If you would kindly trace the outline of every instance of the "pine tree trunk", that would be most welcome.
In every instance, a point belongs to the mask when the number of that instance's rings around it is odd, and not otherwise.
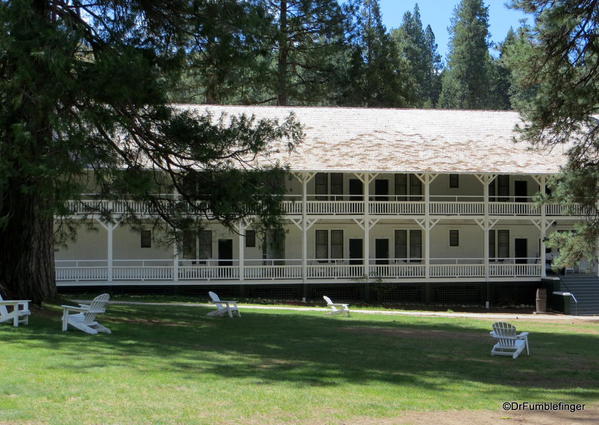
[[[287,15],[287,0],[280,0],[280,17],[279,40],[278,62],[277,71],[278,86],[277,91],[277,104],[280,106],[286,106],[288,103],[287,80],[288,76],[287,74],[288,70],[288,38]]]
[[[0,217],[8,213],[8,220],[5,226],[0,227],[0,292],[5,296],[11,299],[27,299],[32,300],[34,304],[40,305],[43,300],[54,297],[56,293],[54,269],[53,218],[46,207],[45,203],[37,193],[21,193],[18,185],[14,184],[2,195],[3,201],[0,205]]]
[[[7,68],[16,70],[29,65],[40,81],[39,88],[35,82],[21,89],[23,101],[8,115],[9,119],[4,125],[4,139],[0,144],[0,154],[4,160],[2,165],[8,170],[8,177],[0,189],[0,293],[11,299],[28,299],[39,306],[43,301],[56,295],[54,264],[54,238],[52,201],[48,198],[54,196],[53,181],[41,172],[48,164],[43,162],[51,150],[52,130],[48,117],[50,113],[48,103],[41,95],[45,79],[50,78],[45,57],[36,58],[33,53],[23,52],[33,57],[30,64],[19,64],[8,61]],[[40,17],[40,21],[33,24],[39,26],[41,21],[51,21],[53,17],[48,0],[32,0],[31,7]],[[46,42],[41,34],[33,38],[39,46],[27,39],[23,44],[33,52],[44,51]]]

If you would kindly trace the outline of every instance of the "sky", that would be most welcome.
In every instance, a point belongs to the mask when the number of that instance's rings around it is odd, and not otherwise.
[[[439,53],[446,59],[449,39],[448,29],[453,11],[459,0],[380,0],[381,10],[383,17],[383,21],[388,30],[398,27],[401,23],[403,15],[408,10],[412,11],[416,2],[419,4],[423,26],[431,25],[437,41]],[[496,43],[503,41],[510,27],[518,28],[520,19],[525,18],[525,14],[520,11],[510,9],[506,6],[507,0],[486,0],[486,4],[489,5],[489,16],[491,40]]]

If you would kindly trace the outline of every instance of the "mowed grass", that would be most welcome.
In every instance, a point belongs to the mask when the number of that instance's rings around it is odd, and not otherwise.
[[[532,356],[516,359],[489,356],[492,341],[488,334],[492,321],[369,315],[356,313],[349,318],[328,316],[321,312],[254,311],[242,308],[242,319],[208,318],[206,308],[111,305],[102,322],[113,330],[113,334],[92,336],[73,330],[60,332],[60,311],[53,306],[34,313],[28,326],[17,328],[0,324],[0,424],[296,424],[360,423],[365,417],[373,420],[398,416],[408,410],[485,409],[499,410],[503,401],[558,401],[592,403],[599,401],[599,326],[595,323],[547,323],[514,321],[520,330],[529,330]]]

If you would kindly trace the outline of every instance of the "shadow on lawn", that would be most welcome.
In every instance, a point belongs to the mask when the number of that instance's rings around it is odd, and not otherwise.
[[[266,314],[242,312],[243,318],[234,320],[206,318],[207,308],[112,306],[102,322],[114,330],[112,335],[89,336],[77,331],[61,332],[58,314],[54,312],[34,315],[30,326],[20,328],[0,327],[0,337],[4,342],[23,344],[30,349],[39,348],[55,350],[60,357],[51,367],[77,369],[80,374],[90,369],[115,366],[138,369],[142,372],[159,370],[179,374],[186,379],[201,380],[205,373],[221,377],[246,379],[255,385],[283,381],[302,386],[332,386],[344,383],[365,384],[378,382],[394,385],[405,385],[436,391],[451,391],[456,385],[477,386],[477,393],[485,391],[484,385],[506,385],[506,393],[517,399],[532,399],[545,396],[548,388],[557,397],[566,397],[577,387],[577,398],[599,399],[599,339],[598,335],[532,332],[530,338],[532,357],[523,354],[517,361],[507,357],[490,357],[492,341],[486,329],[481,329],[479,323],[468,326],[467,322],[439,323],[423,320],[398,318],[393,321],[369,320],[362,316],[348,319],[308,314],[288,313]],[[498,394],[497,387],[488,391]]]

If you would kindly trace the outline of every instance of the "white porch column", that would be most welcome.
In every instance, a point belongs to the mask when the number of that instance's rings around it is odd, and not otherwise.
[[[239,253],[238,254],[239,280],[244,282],[244,272],[245,250],[245,243],[246,237],[245,233],[246,229],[243,221],[240,221],[238,225],[238,229],[239,237],[238,235],[239,242],[238,249]]]
[[[421,179],[424,185],[425,209],[425,223],[424,228],[425,238],[425,277],[427,280],[430,279],[430,247],[431,243],[430,236],[431,225],[430,216],[430,182],[432,181],[429,175],[423,175]]]
[[[539,248],[540,250],[539,255],[541,266],[541,277],[546,279],[546,271],[545,267],[546,257],[546,247],[545,240],[550,223],[548,222],[546,217],[547,213],[546,203],[542,203],[540,210],[541,220],[532,219],[533,224],[538,228],[540,241]],[[546,185],[547,177],[544,175],[532,175],[533,178],[539,186],[539,192],[544,196],[546,192]]]
[[[113,232],[114,228],[112,224],[108,224],[107,227],[107,273],[108,281],[111,282],[113,281]]]
[[[492,174],[490,175],[476,175],[476,178],[480,181],[483,186],[484,214],[484,219],[483,224],[479,223],[483,231],[483,248],[485,276],[485,280],[488,281],[489,277],[489,258],[490,254],[489,249],[489,233],[491,226],[489,216],[489,185],[497,176]]]
[[[379,173],[355,173],[356,177],[362,182],[363,188],[363,220],[364,242],[363,240],[364,248],[364,261],[363,265],[365,274],[367,284],[370,279],[370,230],[373,225],[370,215],[370,184],[376,177]]]
[[[366,277],[366,281],[369,282],[370,280],[370,223],[369,200],[369,188],[371,180],[369,174],[365,174],[363,183],[364,201],[364,274]]]
[[[307,183],[317,174],[313,172],[294,172],[292,173],[302,185],[302,216],[300,229],[302,232],[302,280],[305,285],[307,283],[308,273],[308,263],[307,232],[314,222],[314,221],[308,222],[307,211]],[[297,225],[297,221],[291,220]]]
[[[308,229],[307,222],[307,185],[309,179],[304,176],[301,181],[302,183],[302,280],[305,285],[307,282],[308,259],[307,248],[307,233]]]
[[[106,256],[107,260],[107,281],[112,283],[113,279],[113,235],[114,229],[118,228],[118,220],[113,223],[104,223],[101,219],[97,218],[96,219],[101,226],[106,229],[107,233],[107,246],[106,244],[107,252]]]
[[[543,226],[540,232],[540,250],[541,274],[541,278],[546,278],[546,248],[545,239],[547,235],[547,231],[546,208],[545,202],[541,206],[541,215]],[[546,192],[546,176],[540,176],[539,181],[540,191],[543,196]]]
[[[173,244],[173,281],[179,281],[179,242],[176,237]],[[173,190],[173,199],[176,204],[179,198],[179,194],[175,187]]]
[[[173,245],[173,280],[178,282],[179,278],[179,250],[177,245],[177,241],[175,241]]]

